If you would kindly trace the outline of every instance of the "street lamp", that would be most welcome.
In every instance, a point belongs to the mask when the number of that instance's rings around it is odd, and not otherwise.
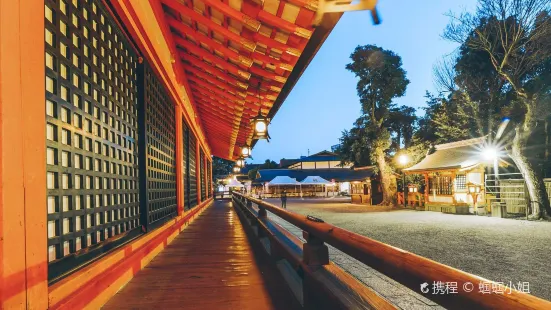
[[[270,119],[266,117],[263,116],[260,111],[259,111],[258,115],[250,120],[253,124],[253,134],[252,139],[267,139],[269,142],[268,126]]]
[[[482,155],[483,159],[489,161],[493,161],[497,159],[498,157],[498,152],[496,148],[494,147],[487,147],[482,150]]]
[[[251,153],[251,148],[248,146],[246,145],[241,148],[241,155],[245,158],[250,157]]]
[[[406,194],[407,196],[406,190],[405,171],[404,173],[403,169],[409,162],[409,156],[405,154],[402,154],[397,157],[398,162],[402,168],[402,181],[403,181],[402,185],[403,189],[402,188],[403,194],[403,207],[406,208]]]
[[[401,166],[406,166],[409,161],[409,157],[407,155],[403,154],[398,157],[398,161]]]
[[[496,194],[496,198],[500,199],[499,177],[499,171],[498,162],[500,157],[500,153],[499,149],[495,146],[491,145],[488,145],[481,150],[481,155],[484,161],[488,162],[492,162],[493,166],[494,174],[494,179],[493,190],[494,188]]]

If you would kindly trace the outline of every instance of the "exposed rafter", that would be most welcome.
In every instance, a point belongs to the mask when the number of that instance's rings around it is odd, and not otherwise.
[[[215,0],[149,0],[163,3],[164,21],[171,34],[171,41],[174,45],[175,60],[181,63],[182,73],[200,119],[206,129],[208,141],[213,144],[213,154],[228,154],[229,159],[235,157],[240,149],[236,147],[249,142],[252,133],[250,119],[260,112],[266,114],[271,110],[299,59],[306,44],[313,35],[311,24],[314,15],[311,3],[306,1],[292,0],[278,2],[277,9],[270,3],[254,4],[245,0],[234,2]]]

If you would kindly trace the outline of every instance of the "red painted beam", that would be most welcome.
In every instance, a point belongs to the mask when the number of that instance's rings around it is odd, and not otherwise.
[[[249,105],[237,105],[232,103],[227,97],[212,91],[210,91],[215,89],[214,87],[210,87],[210,88],[206,85],[198,84],[193,81],[194,83],[190,85],[192,89],[202,95],[211,99],[218,104],[222,103],[225,107],[226,106],[230,108],[234,108],[237,110],[242,111],[246,109],[255,110],[254,108]]]
[[[244,66],[249,67],[253,64],[253,60],[237,52],[236,52],[217,42],[187,25],[167,15],[166,18],[169,25],[177,31],[182,34],[183,37],[188,36],[192,38],[196,41],[208,45],[211,49],[215,50],[215,49],[222,53],[225,56],[243,64]],[[173,39],[177,42],[180,38]]]
[[[316,0],[286,0],[286,1],[295,5],[301,7],[305,8],[314,12],[316,12],[318,8],[318,1]]]
[[[216,9],[221,12],[226,16],[235,20],[243,24],[250,29],[257,33],[260,28],[261,23],[255,19],[255,18],[245,14],[232,8],[228,5],[218,0],[201,0],[207,5]]]
[[[249,68],[253,65],[253,60],[259,61],[265,64],[271,64],[285,71],[292,71],[293,65],[287,63],[269,56],[261,54],[257,51],[251,54],[252,59],[247,56],[243,55],[228,48],[222,44],[215,41],[209,37],[195,30],[189,26],[167,15],[166,14],[166,19],[169,25],[183,35],[186,35],[194,39],[195,41],[203,43],[214,49],[215,49],[222,53],[227,57],[239,62]]]
[[[243,90],[239,88],[226,81],[223,81],[199,69],[195,68],[191,66],[186,66],[185,69],[188,72],[204,80],[206,80],[215,85],[228,91],[228,92],[232,92],[243,99],[247,97],[247,93],[242,91]]]
[[[293,23],[287,21],[264,10],[259,10],[257,17],[261,22],[271,25],[277,28],[277,29],[292,33],[300,37],[308,39],[312,36],[312,31],[298,26]]]
[[[204,62],[199,58],[190,55],[188,58],[184,58],[189,62],[189,65],[186,64],[185,67],[195,67],[205,72],[210,75],[214,78],[219,78],[245,91],[248,87],[248,84],[244,82],[239,81],[234,77],[229,75],[225,72],[219,68],[210,65]]]
[[[209,108],[218,111],[228,113],[228,115],[233,117],[237,115],[237,114],[241,114],[242,116],[246,116],[250,118],[256,116],[257,111],[253,109],[245,109],[241,110],[233,109],[225,109],[219,105],[215,99],[203,95],[201,96],[196,96],[195,98],[202,101],[202,104],[204,108]],[[200,107],[202,105],[200,104],[196,106]]]
[[[286,53],[297,57],[301,55],[301,51],[299,49],[291,47],[287,45],[270,38],[259,33],[257,33],[253,36],[256,41],[256,42],[261,43],[265,45],[270,48],[274,48],[282,51]]]
[[[221,89],[215,85],[212,84],[194,76],[189,76],[188,79],[189,81],[194,83],[198,85],[208,91],[214,92],[216,94],[226,99],[230,102],[226,102],[226,104],[230,104],[237,106],[242,106],[245,104],[245,100],[222,89]]]
[[[200,23],[217,32],[218,32],[232,41],[239,44],[249,51],[254,51],[256,48],[256,44],[253,42],[244,38],[240,35],[232,32],[228,29],[222,26],[218,25],[203,15],[198,13],[192,9],[188,8],[183,4],[176,0],[162,0],[162,2],[176,11],[185,16]]]
[[[219,66],[230,73],[240,77],[246,80],[250,78],[251,74],[241,69],[234,65],[229,63],[222,59],[210,53],[203,49],[196,46],[190,42],[185,40],[180,40],[175,43],[184,48],[189,52],[192,53],[209,62]],[[187,54],[180,50],[180,56],[185,59]]]

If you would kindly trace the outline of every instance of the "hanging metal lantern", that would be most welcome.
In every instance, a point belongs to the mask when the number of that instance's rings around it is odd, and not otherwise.
[[[235,173],[239,173],[241,169],[239,168],[241,167],[235,166],[233,168],[233,172]]]
[[[264,117],[261,113],[261,109],[258,110],[258,115],[250,120],[253,125],[253,134],[252,139],[254,140],[263,139],[267,139],[269,143],[268,126],[270,122],[270,118]],[[262,107],[262,102],[260,94],[261,87],[261,83],[259,80],[257,94],[258,98],[258,105]]]
[[[241,149],[241,155],[245,158],[250,157],[251,155],[251,148],[248,146],[243,146]]]
[[[236,162],[236,166],[240,168],[244,167],[245,165],[245,160],[243,158],[239,158]]]
[[[266,139],[269,141],[268,127],[270,120],[269,118],[263,116],[259,110],[259,114],[255,117],[250,120],[253,124],[253,134],[252,139]]]

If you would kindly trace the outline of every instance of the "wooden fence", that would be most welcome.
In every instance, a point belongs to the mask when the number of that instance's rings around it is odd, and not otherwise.
[[[413,290],[418,291],[422,283],[452,282],[457,284],[456,294],[425,294],[426,297],[444,307],[451,309],[551,309],[551,302],[536,297],[448,266],[326,223],[320,219],[291,212],[268,203],[239,193],[233,193],[234,201],[246,218],[246,222],[250,224],[270,255],[275,256],[275,260],[286,259],[298,277],[294,283],[303,300],[303,305],[308,308],[321,309],[353,308],[358,309],[392,309],[392,305],[355,281],[351,276],[333,267],[329,259],[327,243],[396,281]],[[307,242],[303,244],[267,217],[267,211],[301,229]],[[485,295],[470,288],[478,287],[481,282],[508,294],[494,290]],[[253,204],[257,204],[258,212],[253,208]]]

